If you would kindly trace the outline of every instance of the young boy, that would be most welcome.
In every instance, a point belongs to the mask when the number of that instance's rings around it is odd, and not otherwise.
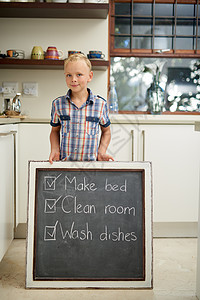
[[[49,157],[49,161],[51,164],[55,161],[61,160],[82,161],[93,161],[97,160],[102,161],[114,160],[112,156],[108,155],[106,151],[110,142],[111,137],[110,128],[110,123],[107,104],[105,100],[99,96],[94,96],[89,88],[87,88],[87,84],[92,80],[93,74],[90,61],[82,54],[70,55],[65,61],[64,66],[65,75],[66,79],[66,83],[69,89],[67,95],[59,97],[52,102],[51,123],[52,129],[50,134],[51,152]],[[101,129],[101,136],[99,146],[98,145],[98,141],[99,125]],[[61,131],[61,144],[60,141],[60,129]]]

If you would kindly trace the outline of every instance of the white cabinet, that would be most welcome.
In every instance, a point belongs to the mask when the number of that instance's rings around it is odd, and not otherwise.
[[[154,222],[197,222],[198,218],[198,205],[199,183],[198,179],[199,175],[200,149],[200,137],[198,133],[194,131],[194,125],[158,125],[144,126],[141,126],[141,132],[143,132],[143,137],[141,137],[143,145],[143,151],[144,160],[148,161],[152,161],[153,176],[154,206]]]
[[[198,216],[198,203],[199,185],[198,181],[199,175],[200,149],[200,137],[199,133],[194,131],[194,125],[190,124],[183,125],[179,124],[143,124],[125,124],[112,124],[112,140],[109,148],[109,152],[114,155],[115,160],[129,161],[133,160],[138,161],[152,161],[153,185],[153,218],[154,222],[197,222]]]
[[[19,126],[19,140],[18,145],[19,143],[18,154],[18,196],[16,217],[17,219],[17,223],[26,223],[27,219],[27,206],[28,184],[28,160],[48,160],[50,152],[50,145],[49,138],[51,127],[49,124],[42,123],[34,124],[24,124],[20,123]]]
[[[15,143],[17,131],[17,125],[1,125],[0,128],[0,262],[3,257],[13,239],[14,235],[14,195],[15,177],[14,173],[15,169]]]

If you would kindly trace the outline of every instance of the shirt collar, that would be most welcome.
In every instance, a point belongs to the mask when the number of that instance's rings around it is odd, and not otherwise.
[[[88,93],[88,97],[86,101],[86,105],[89,104],[93,104],[94,102],[94,96],[92,92],[88,87],[87,89]],[[67,98],[70,102],[71,100],[71,89],[69,89],[66,95],[66,100]]]

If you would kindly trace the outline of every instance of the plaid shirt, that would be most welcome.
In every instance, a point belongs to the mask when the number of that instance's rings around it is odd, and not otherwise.
[[[110,122],[108,114],[108,109],[106,100],[98,96],[93,95],[90,89],[88,89],[89,95],[87,101],[79,108],[72,102],[70,97],[71,93],[71,90],[68,91],[67,95],[59,97],[53,101],[52,106],[51,116],[51,120],[50,124],[55,127],[61,125],[61,135],[60,158],[61,160],[65,159],[73,161],[92,161],[97,160],[99,127],[101,126],[106,127],[110,125]]]

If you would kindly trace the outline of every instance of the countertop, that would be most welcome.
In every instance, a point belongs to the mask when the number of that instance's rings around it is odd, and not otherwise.
[[[200,126],[200,114],[163,114],[159,115],[143,114],[110,114],[110,119],[112,124],[175,124],[179,125],[184,124],[189,124],[197,126],[197,125]],[[50,124],[50,119],[46,118],[26,118],[22,119],[18,118],[7,118],[9,117],[3,118],[1,116],[0,121],[0,125],[8,124],[31,123],[33,124],[36,123]]]

